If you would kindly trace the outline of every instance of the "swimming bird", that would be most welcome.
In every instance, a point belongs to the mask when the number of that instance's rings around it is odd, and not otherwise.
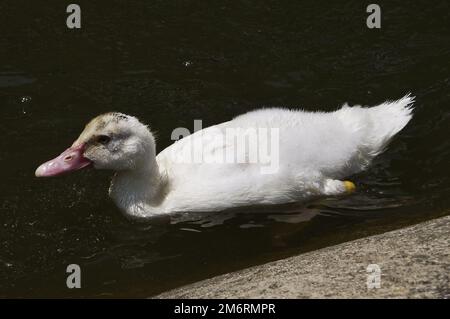
[[[317,112],[280,108],[265,108],[251,111],[226,122],[202,129],[175,142],[157,155],[155,139],[149,128],[135,117],[115,112],[103,114],[90,121],[72,146],[57,157],[39,166],[35,173],[37,177],[56,176],[90,166],[95,168],[115,171],[108,194],[124,214],[130,217],[143,218],[178,212],[189,212],[220,211],[228,208],[261,204],[276,204],[305,201],[322,196],[332,196],[348,194],[355,190],[355,183],[344,179],[367,168],[375,156],[383,152],[389,142],[411,119],[414,97],[408,95],[396,101],[389,101],[373,107],[351,106],[345,105],[333,112]]]

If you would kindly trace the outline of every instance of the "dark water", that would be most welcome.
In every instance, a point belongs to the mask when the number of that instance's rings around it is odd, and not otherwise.
[[[199,1],[76,1],[82,8],[82,30],[70,30],[65,27],[67,1],[4,1],[0,1],[0,164],[0,296],[36,296],[145,297],[190,282],[244,267],[415,223],[450,213],[450,66],[450,6],[448,1],[378,1],[382,9],[382,29],[373,31],[366,27],[366,3],[359,1],[224,1],[211,2]],[[193,214],[139,224],[125,220],[107,197],[110,172],[83,171],[57,179],[36,179],[33,174],[37,165],[62,151],[70,145],[90,118],[103,112],[114,110],[138,116],[158,132],[158,151],[171,144],[170,133],[178,126],[193,128],[193,119],[202,119],[205,126],[225,121],[238,114],[263,105],[299,106],[309,110],[332,110],[345,102],[369,105],[402,97],[407,91],[417,95],[415,117],[367,171],[351,178],[357,183],[357,192],[349,197],[324,199],[304,205],[246,208],[219,214]],[[82,269],[82,290],[66,289],[66,265],[78,263]]]

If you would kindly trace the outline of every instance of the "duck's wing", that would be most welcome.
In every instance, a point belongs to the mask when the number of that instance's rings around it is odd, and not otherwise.
[[[319,112],[315,113],[277,108],[261,109],[244,114],[231,121],[203,129],[176,142],[167,148],[158,155],[158,162],[167,167],[180,164],[197,164],[201,165],[222,163],[231,164],[220,167],[220,173],[223,177],[226,169],[230,173],[243,172],[256,166],[259,170],[260,166],[251,164],[267,165],[263,160],[276,160],[282,169],[305,173],[316,172],[328,177],[339,178],[358,172],[366,168],[373,158],[382,152],[394,135],[398,133],[411,119],[413,97],[407,96],[397,101],[384,103],[373,107],[345,106],[334,112]],[[261,154],[271,155],[262,159]],[[204,166],[200,169],[207,169],[211,166]],[[212,170],[210,176],[215,175]]]
[[[222,159],[222,154],[227,147],[228,147],[225,135],[226,126],[228,122],[203,129],[174,142],[174,143],[159,153],[157,157],[158,161],[168,166],[176,164],[195,164],[220,162]]]

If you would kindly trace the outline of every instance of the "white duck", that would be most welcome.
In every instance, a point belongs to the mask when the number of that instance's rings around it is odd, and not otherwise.
[[[174,212],[197,211],[217,211],[233,207],[260,204],[276,204],[306,200],[319,196],[339,195],[351,192],[355,187],[354,183],[340,179],[365,169],[374,157],[382,152],[392,137],[410,121],[414,98],[408,95],[397,101],[384,103],[370,108],[344,105],[341,109],[330,113],[317,112],[313,113],[279,108],[259,109],[239,116],[230,121],[203,129],[176,142],[157,155],[155,149],[155,140],[149,129],[136,118],[119,113],[102,114],[91,121],[71,147],[56,158],[40,166],[35,172],[38,177],[58,175],[92,165],[95,169],[107,169],[115,171],[109,193],[119,208],[127,215],[133,217],[147,217]]]

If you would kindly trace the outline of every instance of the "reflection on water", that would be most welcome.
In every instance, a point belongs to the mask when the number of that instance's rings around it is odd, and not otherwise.
[[[447,2],[382,3],[383,21],[382,30],[368,30],[365,26],[365,7],[358,1],[347,1],[345,5],[319,1],[266,2],[252,1],[224,1],[212,7],[193,1],[134,1],[126,6],[119,1],[80,1],[84,19],[81,32],[68,31],[61,22],[66,9],[62,3],[40,5],[18,0],[0,8],[3,14],[0,60],[0,160],[2,168],[0,190],[0,296],[48,296],[145,297],[179,285],[244,267],[438,217],[449,213],[450,111],[450,51],[449,12]],[[345,102],[371,105],[400,97],[410,91],[417,96],[415,117],[368,170],[350,178],[357,184],[357,192],[347,197],[321,199],[310,203],[234,209],[226,212],[181,214],[155,219],[144,223],[127,221],[107,197],[110,173],[89,170],[60,178],[40,180],[34,179],[34,171],[38,164],[69,146],[89,119],[103,112],[115,110],[138,116],[158,134],[158,151],[169,145],[171,131],[177,127],[193,128],[193,119],[202,119],[205,126],[221,122],[259,106],[274,105],[298,106],[308,110],[333,110]],[[73,292],[65,287],[66,266],[74,262],[82,266],[82,289]]]
[[[36,79],[30,78],[22,74],[3,72],[1,73],[0,74],[0,88],[4,88],[8,87],[19,86],[33,83]],[[22,102],[27,102],[29,99],[29,97],[24,97],[19,100]]]

